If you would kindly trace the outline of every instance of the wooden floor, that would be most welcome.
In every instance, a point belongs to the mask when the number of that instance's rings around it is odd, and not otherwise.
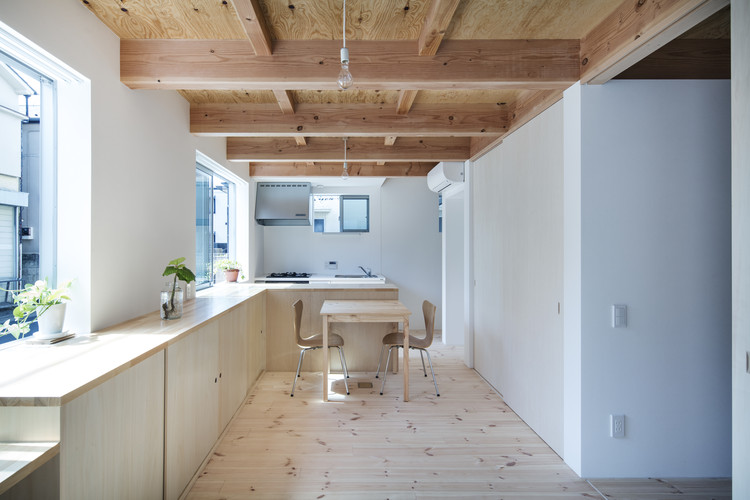
[[[309,498],[313,499],[524,498],[654,499],[659,498],[732,498],[730,481],[708,481],[616,480],[590,483],[578,477],[502,400],[474,371],[465,367],[461,347],[444,347],[438,339],[431,350],[442,396],[436,397],[431,377],[423,377],[418,353],[412,352],[410,384],[411,402],[402,402],[401,376],[389,376],[385,394],[379,396],[379,380],[371,373],[351,373],[350,383],[351,395],[345,396],[343,380],[333,374],[329,403],[322,403],[321,374],[306,372],[299,380],[294,398],[289,397],[294,373],[271,372],[264,375],[237,415],[186,498],[194,500],[259,498],[276,499]],[[358,387],[358,383],[375,382],[372,388]]]

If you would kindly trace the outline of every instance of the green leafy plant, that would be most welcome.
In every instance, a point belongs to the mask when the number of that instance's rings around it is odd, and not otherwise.
[[[165,313],[165,317],[169,317],[174,314],[175,308],[175,295],[178,279],[185,282],[186,284],[195,280],[195,276],[193,272],[183,264],[185,257],[170,261],[164,271],[162,276],[167,276],[174,275],[174,279],[171,288],[170,299],[161,306]]]
[[[226,259],[222,259],[217,261],[216,261],[214,265],[215,271],[222,271],[239,270],[241,280],[246,278],[242,272],[242,268],[239,262]]]
[[[29,333],[31,325],[41,317],[51,306],[63,303],[70,300],[69,292],[71,280],[56,288],[50,288],[45,280],[38,280],[33,285],[28,283],[22,291],[10,291],[13,295],[13,301],[16,306],[13,313],[16,324],[10,324],[10,319],[6,320],[0,328],[0,336],[7,335],[12,335],[17,339]],[[30,320],[31,315],[35,313],[35,318]]]

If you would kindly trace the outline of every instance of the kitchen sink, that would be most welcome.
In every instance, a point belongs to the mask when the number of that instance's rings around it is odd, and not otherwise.
[[[367,278],[377,278],[377,276],[373,275],[374,276],[360,275],[345,275],[341,274],[343,275],[336,275],[333,277],[338,278],[356,278],[360,279]]]

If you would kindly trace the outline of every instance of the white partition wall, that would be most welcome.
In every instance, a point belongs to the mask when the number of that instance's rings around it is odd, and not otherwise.
[[[750,354],[750,262],[745,258],[750,252],[750,141],[750,90],[747,85],[750,78],[750,5],[746,2],[733,2],[731,14],[732,62],[732,205],[733,260],[732,264],[733,290],[733,402],[733,457],[733,498],[750,498],[750,432],[747,425],[750,420],[750,370],[748,366]]]
[[[470,176],[472,184],[474,295],[474,368],[502,394],[506,402],[555,450],[562,455],[563,435],[563,355],[561,302],[563,293],[562,261],[563,255],[563,178],[562,103],[558,103],[511,135],[502,144],[474,163]]]

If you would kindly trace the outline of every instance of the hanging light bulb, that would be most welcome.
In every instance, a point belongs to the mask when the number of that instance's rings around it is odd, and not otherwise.
[[[337,81],[340,89],[346,90],[353,84],[353,79],[349,69],[349,52],[346,46],[346,0],[343,0],[343,46],[340,51],[340,55],[341,69],[338,76]]]
[[[343,138],[344,144],[344,154],[343,171],[341,176],[342,180],[347,180],[349,177],[348,169],[348,165],[346,160],[347,156],[347,138],[345,137]]]

